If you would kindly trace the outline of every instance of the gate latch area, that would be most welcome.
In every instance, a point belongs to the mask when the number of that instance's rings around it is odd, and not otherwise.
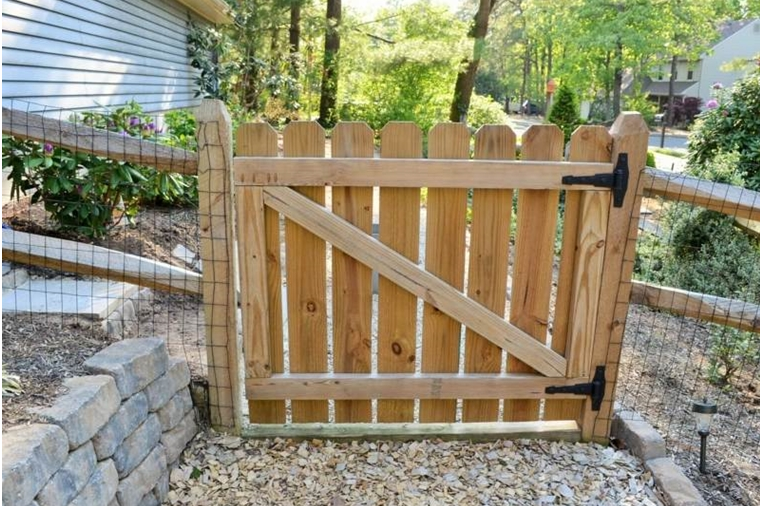
[[[562,386],[554,386],[546,387],[545,393],[552,394],[566,393],[580,395],[590,396],[592,403],[592,411],[599,411],[604,397],[606,384],[605,375],[605,366],[597,366],[594,377],[590,383],[583,383],[574,385]]]
[[[579,184],[590,185],[597,187],[611,188],[613,195],[613,203],[614,207],[622,207],[625,195],[628,187],[629,175],[628,158],[627,153],[619,153],[616,165],[612,173],[602,173],[591,176],[562,176],[562,184],[569,185]]]

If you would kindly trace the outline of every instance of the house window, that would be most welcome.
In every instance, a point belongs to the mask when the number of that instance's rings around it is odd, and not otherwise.
[[[688,70],[687,75],[687,80],[691,81],[692,80],[693,80],[694,71],[692,70]]]

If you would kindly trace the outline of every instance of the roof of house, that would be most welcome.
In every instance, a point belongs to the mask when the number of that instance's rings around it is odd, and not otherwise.
[[[724,40],[737,32],[749,24],[756,20],[754,19],[746,19],[742,20],[728,21],[717,28],[720,34],[720,41]]]
[[[233,22],[232,18],[228,15],[229,7],[223,0],[176,0],[187,7],[199,16],[208,21],[214,24],[229,24]]]

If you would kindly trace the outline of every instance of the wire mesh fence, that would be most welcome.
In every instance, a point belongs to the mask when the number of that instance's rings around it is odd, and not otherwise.
[[[760,467],[760,426],[758,386],[760,363],[760,243],[757,226],[760,215],[760,193],[746,188],[691,177],[684,174],[649,169],[643,182],[646,197],[641,210],[633,284],[616,400],[625,417],[638,412],[663,435],[669,453],[694,481],[710,504],[754,504],[758,501],[757,472]],[[693,403],[705,399],[718,405],[708,440],[708,471],[704,474],[699,472],[700,440],[692,411]],[[746,172],[747,167],[736,167],[736,173]]]
[[[188,361],[194,381],[206,383],[205,321],[202,303],[202,269],[194,117],[187,112],[144,113],[137,104],[87,112],[57,109],[20,101],[3,101],[3,372],[19,376],[23,394],[3,399],[4,425],[25,422],[32,417],[25,408],[51,402],[64,378],[82,373],[82,362],[98,350],[119,339],[150,336],[165,338],[170,354]]]

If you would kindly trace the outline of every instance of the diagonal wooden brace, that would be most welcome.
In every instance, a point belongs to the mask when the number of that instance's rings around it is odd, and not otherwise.
[[[567,362],[564,358],[529,335],[412,262],[326,209],[287,187],[266,187],[264,194],[265,204],[277,211],[371,268],[411,293],[449,315],[541,373],[550,377],[565,377]]]

